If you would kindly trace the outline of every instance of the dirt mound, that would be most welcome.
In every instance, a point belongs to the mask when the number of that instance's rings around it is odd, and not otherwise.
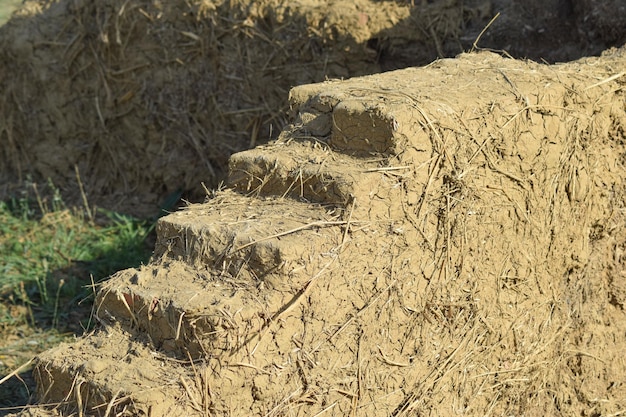
[[[284,102],[290,88],[300,84],[380,72],[376,50],[367,44],[370,39],[385,39],[399,49],[410,43],[424,49],[415,60],[431,61],[436,40],[458,37],[466,19],[480,15],[488,0],[461,3],[443,2],[414,7],[404,2],[363,0],[347,2],[265,0],[170,2],[110,0],[95,2],[71,1],[28,3],[0,32],[0,60],[2,64],[0,119],[0,183],[18,183],[29,175],[37,182],[51,178],[64,192],[77,191],[77,170],[92,202],[140,214],[145,207],[153,214],[158,202],[181,190],[202,190],[201,183],[212,186],[225,177],[228,156],[278,134],[285,123]]]
[[[618,52],[554,67],[506,59],[490,53],[470,54],[430,65],[342,81],[300,86],[290,92],[294,121],[275,142],[234,155],[230,160],[229,189],[160,220],[154,260],[146,267],[119,272],[99,290],[95,313],[103,327],[95,334],[41,355],[36,368],[42,402],[61,402],[60,411],[100,415],[338,416],[481,415],[611,415],[624,410],[626,368],[622,359],[625,348],[626,144],[625,55]]]
[[[78,182],[82,180],[90,203],[139,215],[154,215],[160,204],[184,193],[192,200],[203,193],[202,182],[212,187],[225,177],[227,156],[275,137],[286,123],[284,101],[290,87],[332,78],[344,78],[427,63],[438,57],[453,56],[469,48],[496,11],[502,15],[482,37],[482,45],[537,59],[558,60],[580,57],[580,53],[598,53],[608,45],[626,41],[621,1],[546,1],[513,2],[482,0],[401,1],[241,0],[198,0],[190,2],[167,2],[111,0],[95,2],[62,0],[57,2],[29,2],[0,30],[1,94],[0,108],[0,198],[29,180],[40,182],[51,178],[70,202],[80,202]]]

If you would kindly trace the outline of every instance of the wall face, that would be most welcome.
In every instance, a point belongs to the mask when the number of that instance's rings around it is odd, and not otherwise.
[[[35,371],[44,402],[97,412],[105,404],[117,414],[249,416],[253,415],[344,416],[485,415],[485,409],[496,415],[611,415],[625,408],[625,336],[626,160],[624,80],[625,55],[616,53],[554,66],[509,59],[488,51],[439,60],[425,67],[299,86],[290,91],[290,104],[295,117],[274,142],[232,155],[228,185],[202,204],[194,204],[158,220],[155,254],[149,265],[119,272],[100,287],[95,304],[100,331],[41,355]],[[73,396],[66,392],[78,380]]]

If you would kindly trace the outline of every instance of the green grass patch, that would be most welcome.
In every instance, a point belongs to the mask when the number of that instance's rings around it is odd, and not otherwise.
[[[97,283],[119,270],[147,263],[152,251],[151,234],[154,228],[154,220],[145,221],[112,212],[98,210],[95,221],[79,209],[66,207],[54,187],[49,198],[41,198],[34,187],[36,198],[26,192],[22,197],[0,202],[0,379],[38,353],[82,333],[90,328],[93,297]],[[33,388],[32,381],[20,382],[17,377],[0,386],[0,409],[6,407],[26,404]]]
[[[22,0],[0,0],[0,25],[6,23],[9,19],[14,10],[18,8],[22,4]]]

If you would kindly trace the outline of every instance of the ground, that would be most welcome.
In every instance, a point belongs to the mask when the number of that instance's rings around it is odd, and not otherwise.
[[[115,207],[141,211],[163,199],[224,179],[227,189],[209,191],[209,200],[161,219],[153,261],[143,268],[120,271],[98,291],[95,315],[101,326],[96,333],[42,354],[34,367],[44,401],[63,403],[63,413],[183,415],[400,415],[464,413],[470,415],[618,415],[624,408],[624,330],[625,164],[624,49],[607,50],[603,56],[555,66],[502,58],[511,54],[551,62],[580,58],[624,42],[622,3],[585,1],[494,2],[316,2],[198,3],[165,7],[149,3],[55,4],[39,15],[37,5],[2,32],[15,42],[4,52],[28,64],[27,76],[11,84],[6,97],[23,115],[5,109],[3,139],[9,142],[6,176],[27,171],[77,182],[80,176],[90,194],[126,196]],[[474,52],[416,69],[312,85],[292,86],[421,64],[471,48]],[[23,100],[18,93],[50,83],[67,91],[48,89],[43,100]],[[55,34],[50,42],[34,42],[29,19]],[[63,52],[54,75],[40,64]],[[25,125],[27,112],[38,119]]]

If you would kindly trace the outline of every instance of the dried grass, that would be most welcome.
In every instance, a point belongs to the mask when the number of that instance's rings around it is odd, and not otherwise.
[[[67,195],[74,191],[74,166],[81,172],[85,195],[98,206],[143,214],[144,210],[155,210],[160,200],[179,189],[193,190],[193,196],[202,196],[201,181],[214,187],[225,176],[228,155],[274,137],[287,122],[285,99],[290,88],[295,85],[380,71],[380,65],[369,57],[367,41],[381,38],[393,43],[394,50],[401,50],[398,44],[435,46],[441,55],[441,42],[459,36],[465,14],[474,14],[468,6],[431,4],[416,7],[391,1],[381,2],[359,1],[359,11],[369,16],[365,28],[358,21],[355,8],[323,2],[293,5],[281,0],[248,1],[205,1],[156,3],[145,0],[109,0],[95,3],[43,2],[28,18],[16,19],[5,26],[0,37],[4,77],[0,86],[4,96],[0,108],[0,141],[5,145],[0,147],[0,178],[9,183],[21,182],[28,173],[36,182],[50,177]],[[391,26],[389,15],[405,21]],[[133,196],[126,202],[120,196]]]

